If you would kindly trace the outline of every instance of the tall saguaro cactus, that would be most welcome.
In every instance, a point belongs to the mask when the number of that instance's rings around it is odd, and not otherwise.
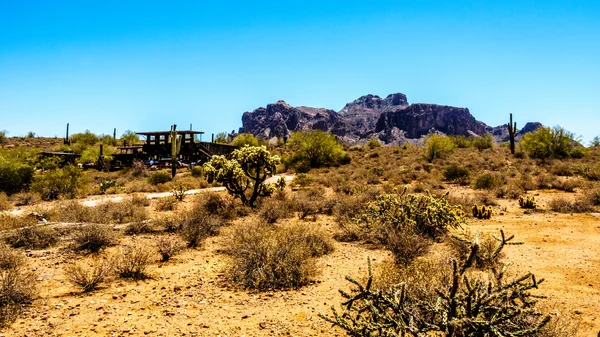
[[[517,125],[515,121],[513,125],[513,117],[511,112],[510,115],[510,121],[508,125],[508,128],[510,140],[510,148],[511,154],[515,155],[515,137],[516,129]]]
[[[177,134],[176,128],[177,126],[175,123],[171,128],[171,130],[169,136],[169,141],[171,144],[171,158],[172,178],[174,178],[176,174],[176,169],[177,157],[180,151],[181,147],[182,140],[182,136]]]

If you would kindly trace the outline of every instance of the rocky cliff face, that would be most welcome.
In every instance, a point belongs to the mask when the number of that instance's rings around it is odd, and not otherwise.
[[[287,137],[291,131],[315,129],[332,132],[345,142],[356,143],[376,137],[385,143],[399,143],[420,138],[432,132],[439,132],[450,135],[480,135],[490,132],[498,141],[505,141],[508,136],[507,125],[490,127],[474,118],[468,109],[434,104],[409,104],[404,94],[396,93],[383,98],[375,95],[363,96],[347,104],[338,112],[329,109],[306,107],[293,107],[282,100],[243,114],[242,119],[243,126],[239,129],[240,133],[248,132],[262,138]],[[539,127],[539,123],[528,123],[518,134],[533,131]]]

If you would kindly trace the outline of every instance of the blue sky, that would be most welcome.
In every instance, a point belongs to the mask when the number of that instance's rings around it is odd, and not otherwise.
[[[187,127],[190,123],[207,133],[234,130],[241,126],[242,113],[281,99],[291,104],[340,109],[346,103],[368,93],[384,96],[396,92],[405,93],[411,103],[433,103],[467,107],[476,118],[490,125],[505,124],[511,111],[521,127],[528,121],[539,121],[548,126],[560,125],[588,140],[599,134],[600,114],[596,101],[600,93],[600,1],[343,1],[257,1],[253,2],[153,1],[23,1],[1,0],[0,5],[0,130],[8,130],[11,136],[23,135],[30,131],[46,136],[63,135],[66,122],[70,122],[72,132],[90,131],[111,134],[114,126],[120,133],[127,129],[139,131],[166,129],[173,123]]]

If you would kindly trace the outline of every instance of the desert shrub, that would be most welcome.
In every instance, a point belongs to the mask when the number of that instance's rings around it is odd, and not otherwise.
[[[2,192],[0,192],[0,212],[2,211],[9,210],[11,207],[12,209],[12,204],[10,202],[6,193]]]
[[[148,179],[148,182],[152,185],[157,185],[166,183],[172,180],[172,175],[165,171],[154,171]]]
[[[537,297],[531,290],[537,288],[543,282],[530,273],[511,280],[505,280],[506,276],[504,272],[487,271],[482,273],[474,270],[474,256],[480,247],[472,245],[466,259],[458,261],[453,260],[445,274],[450,277],[431,278],[425,282],[434,290],[414,291],[420,283],[401,283],[384,290],[374,288],[373,277],[369,260],[369,276],[367,281],[362,283],[351,277],[346,278],[355,286],[350,292],[340,291],[344,299],[342,306],[345,314],[341,315],[332,307],[333,317],[320,314],[320,317],[341,328],[353,336],[400,336],[404,335],[419,336],[431,335],[452,337],[467,336],[516,336],[535,335],[550,319],[550,315],[544,315],[536,309]],[[502,232],[502,241],[498,246],[499,252],[513,237],[506,238]]]
[[[406,229],[412,230],[416,233],[424,235],[433,239],[439,239],[451,228],[458,228],[466,221],[460,207],[452,206],[444,196],[440,197],[431,194],[423,195],[405,194],[406,190],[401,194],[388,194],[380,196],[374,201],[368,203],[356,220],[362,225],[365,239],[372,242],[385,244],[390,231],[400,231]]]
[[[118,254],[113,257],[113,261],[115,273],[121,278],[130,278],[136,280],[141,280],[149,278],[147,271],[148,265],[153,262],[154,254],[148,247],[139,243],[135,243],[135,244],[121,248]]]
[[[474,181],[473,186],[476,189],[480,189],[491,190],[495,188],[501,184],[500,179],[495,175],[491,173],[484,173],[476,178]]]
[[[217,192],[207,192],[199,195],[196,200],[197,203],[194,207],[207,213],[208,215],[220,217],[224,219],[234,219],[239,216],[244,215],[244,209],[238,203],[238,206],[233,198],[225,194]]]
[[[326,236],[309,228],[293,227],[276,227],[262,223],[242,224],[235,228],[231,239],[232,244],[228,252],[233,258],[232,266],[229,272],[231,279],[243,287],[263,290],[275,288],[295,288],[308,284],[311,278],[315,276],[317,271],[314,258],[331,251],[330,244]]]
[[[43,249],[55,245],[58,241],[58,232],[52,228],[41,226],[32,226],[19,229],[15,231],[6,238],[6,243],[14,248],[39,249]]]
[[[470,171],[466,168],[461,166],[455,165],[450,165],[444,169],[443,174],[444,178],[449,181],[458,182],[468,182],[468,179],[470,175]]]
[[[586,179],[592,181],[600,181],[600,163],[597,164],[592,166],[593,165],[587,165],[583,164],[576,167],[575,169],[575,173],[580,175]]]
[[[32,303],[37,296],[38,290],[36,280],[36,276],[32,271],[28,270],[21,265],[16,267],[5,269],[0,269],[0,329],[14,321],[24,306]]]
[[[592,206],[589,201],[583,198],[576,200],[570,200],[566,198],[562,197],[555,197],[550,201],[548,205],[550,209],[555,212],[564,213],[581,213],[590,212],[594,210]]]
[[[14,229],[24,227],[36,225],[38,222],[35,217],[31,217],[22,215],[18,215],[4,214],[0,213],[0,230]]]
[[[133,145],[139,142],[139,137],[134,131],[130,130],[126,130],[122,135],[120,138],[120,142],[129,145]]]
[[[473,147],[474,147],[480,151],[487,149],[493,148],[494,142],[494,138],[491,134],[487,133],[485,135],[477,137],[474,137],[471,142]]]
[[[565,179],[556,179],[554,183],[553,184],[553,188],[567,192],[575,192],[575,189],[581,187],[581,181],[577,179],[567,178]]]
[[[96,216],[95,217],[97,223],[119,223],[138,222],[147,219],[147,212],[145,207],[134,204],[131,199],[126,199],[119,202],[106,202],[99,204],[95,207]]]
[[[95,145],[99,140],[98,136],[94,134],[89,130],[85,130],[85,132],[83,133],[78,133],[71,135],[70,139],[71,143],[75,143],[82,144],[90,146]]]
[[[536,182],[536,187],[539,189],[548,189],[552,188],[556,179],[556,177],[554,177],[548,174],[541,174],[537,177]]]
[[[287,144],[291,148],[294,153],[292,159],[295,162],[305,162],[311,167],[317,167],[346,164],[350,162],[350,158],[345,152],[342,146],[333,134],[319,130],[313,130],[311,131],[304,131],[292,132],[290,139]]]
[[[172,257],[178,253],[183,249],[183,245],[177,240],[173,238],[169,237],[160,237],[156,242],[156,247],[158,251],[161,256],[161,262],[165,262],[169,261]]]
[[[107,226],[96,224],[89,225],[80,227],[73,235],[73,247],[75,250],[87,252],[91,253],[95,253],[106,247],[114,245],[117,241],[117,237],[111,228]]]
[[[32,181],[34,173],[34,169],[29,165],[16,160],[0,156],[0,191],[4,192],[9,195],[28,189]]]
[[[13,201],[15,206],[19,207],[22,206],[28,206],[36,204],[40,199],[38,195],[34,193],[26,192],[22,192],[14,194],[10,197]]]
[[[133,160],[132,164],[131,169],[132,176],[137,177],[143,176],[145,172],[146,168],[146,167],[145,163],[141,160]]]
[[[35,177],[35,178],[31,186],[32,191],[38,192],[43,200],[52,200],[60,198],[58,197],[72,198],[76,197],[82,182],[82,174],[80,169],[74,166],[70,165],[62,168],[47,171]]]
[[[148,206],[150,205],[150,201],[145,195],[136,193],[131,196],[131,203],[136,206],[144,206],[142,207]]]
[[[191,173],[192,177],[202,177],[203,175],[203,170],[201,166],[194,166],[193,168],[192,166]]]
[[[163,198],[158,198],[156,201],[155,209],[158,211],[172,211],[176,209],[177,207],[177,201],[175,198],[169,197],[165,197]]]
[[[573,133],[572,133],[558,126],[553,128],[542,127],[538,128],[535,132],[527,133],[520,139],[520,145],[523,150],[529,157],[541,159],[554,158],[580,158],[583,154],[583,147],[576,139]]]
[[[450,245],[454,251],[457,258],[462,261],[466,260],[471,252],[471,247],[475,244],[477,244],[478,248],[473,257],[473,268],[484,270],[499,270],[502,266],[502,260],[505,257],[502,251],[503,247],[498,246],[502,241],[502,239],[494,235],[483,235],[479,232],[473,234],[467,231],[461,235],[453,235],[449,241]],[[517,245],[522,244],[522,242],[508,242],[504,244]]]
[[[189,248],[194,248],[199,247],[206,238],[217,235],[219,232],[223,224],[223,220],[218,217],[210,215],[200,209],[194,211],[185,215],[183,219],[181,229],[179,232],[180,237],[184,240]]]
[[[165,231],[171,233],[176,232],[180,230],[184,221],[182,216],[162,216],[152,220],[157,228],[161,228]]]
[[[288,200],[270,200],[263,203],[258,213],[260,218],[267,223],[272,224],[276,223],[280,219],[285,219],[293,217],[294,214],[292,201]]]
[[[555,164],[552,169],[552,173],[557,176],[562,176],[566,177],[571,176],[574,174],[572,167],[568,163],[562,162],[558,162],[560,163]]]
[[[253,146],[259,146],[259,140],[253,135],[249,133],[242,133],[235,137],[232,142],[231,145],[239,147],[243,147],[244,145]]]
[[[135,222],[128,224],[126,228],[125,229],[125,234],[128,235],[135,235],[147,233],[152,233],[155,231],[150,222],[144,221],[140,222]]]
[[[106,181],[102,181],[99,185],[99,189],[101,194],[105,194],[109,189],[114,188],[118,186],[116,182],[113,180],[104,180]]]
[[[430,162],[437,158],[442,158],[446,156],[456,147],[449,137],[433,134],[427,137],[425,144],[426,159]]]
[[[588,189],[584,192],[583,199],[587,203],[591,205],[597,206],[600,205],[600,187],[596,187],[594,188]]]
[[[18,268],[20,266],[24,263],[24,258],[22,254],[17,250],[12,249],[8,246],[4,244],[0,243],[0,270],[5,270]]]
[[[496,197],[501,198],[506,198],[515,199],[525,192],[525,191],[522,187],[517,184],[513,182],[510,183],[501,185],[495,190],[496,196]]]
[[[276,167],[281,161],[278,156],[272,156],[265,146],[256,147],[244,146],[243,148],[235,150],[231,155],[231,159],[228,159],[223,156],[213,156],[210,162],[204,164],[203,168],[209,182],[215,181],[223,184],[229,193],[235,197],[240,199],[244,205],[254,207],[258,198],[270,196],[275,189],[274,184],[265,184],[265,180],[276,173]]]
[[[314,179],[306,173],[298,173],[293,179],[292,184],[293,186],[304,187],[310,186],[313,183]]]
[[[366,145],[371,149],[377,148],[382,146],[380,141],[374,138],[370,138]]]
[[[400,265],[408,265],[416,258],[426,254],[431,244],[430,239],[417,234],[412,229],[404,228],[396,231],[392,230],[388,231],[389,235],[386,240],[386,247],[391,251],[394,256],[396,263]]]
[[[104,260],[97,260],[83,261],[68,264],[64,267],[63,272],[68,282],[79,288],[84,292],[90,292],[96,290],[108,279],[112,271],[112,265],[108,262]]]

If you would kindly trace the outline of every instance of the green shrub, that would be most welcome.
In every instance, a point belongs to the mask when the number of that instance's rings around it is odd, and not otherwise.
[[[198,178],[203,176],[203,171],[202,166],[194,166],[191,170],[191,175],[194,177],[198,177]]]
[[[521,148],[532,158],[544,159],[549,158],[579,158],[584,155],[584,151],[583,147],[575,138],[574,134],[558,126],[553,128],[542,127],[534,132],[525,134],[520,141]]]
[[[243,147],[244,145],[253,146],[259,146],[259,140],[253,135],[249,133],[242,133],[235,137],[231,144],[231,145],[239,147]]]
[[[487,149],[493,148],[494,144],[494,138],[491,134],[487,133],[484,135],[479,137],[475,137],[472,139],[472,143],[473,147],[474,147],[480,151]]]
[[[377,148],[382,146],[380,141],[374,138],[372,138],[367,142],[367,146],[371,149]]]
[[[443,174],[444,178],[448,181],[456,182],[460,182],[467,181],[470,175],[470,171],[466,168],[461,166],[455,165],[450,165],[444,169]]]
[[[31,187],[33,191],[38,192],[43,200],[52,200],[60,198],[58,197],[72,198],[76,197],[82,182],[82,174],[80,169],[74,166],[69,165],[62,168],[47,171],[35,177]]]
[[[430,162],[437,158],[442,158],[448,155],[455,147],[455,145],[449,137],[443,136],[437,134],[433,134],[428,136],[425,143],[426,159]]]
[[[164,184],[165,183],[170,182],[172,178],[171,174],[168,173],[164,171],[157,171],[152,173],[152,175],[148,178],[148,182],[152,185]]]
[[[472,186],[476,189],[481,189],[490,190],[500,185],[500,181],[498,177],[495,175],[491,173],[484,173],[476,178]]]
[[[294,153],[293,158],[293,162],[306,162],[311,167],[317,167],[346,164],[350,161],[350,157],[345,152],[342,145],[339,143],[334,135],[320,130],[314,130],[310,131],[304,131],[292,132],[290,139],[287,144],[291,148]]]
[[[0,192],[4,192],[9,195],[28,189],[32,181],[34,173],[34,170],[32,166],[9,159],[6,159],[0,156]]]
[[[86,145],[91,146],[95,145],[99,140],[98,136],[94,134],[90,131],[86,129],[84,133],[78,133],[71,135],[70,139],[71,143],[76,144],[82,144]]]

